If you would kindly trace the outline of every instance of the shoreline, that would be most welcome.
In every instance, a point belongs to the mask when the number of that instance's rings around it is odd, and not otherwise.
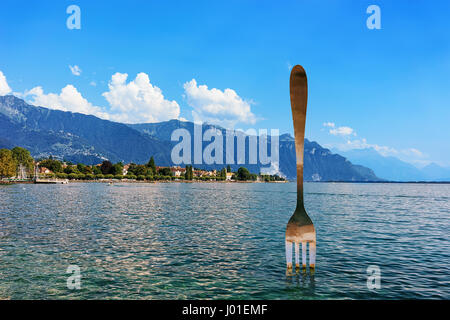
[[[189,180],[190,181],[182,180],[176,180],[172,181],[166,180],[148,181],[128,180],[117,180],[113,179],[109,180],[103,179],[105,180],[69,180],[68,183],[113,183],[111,184],[120,183],[130,183],[145,184],[168,183],[287,183],[291,181],[211,181]],[[17,181],[5,182],[1,181],[0,185],[25,184],[36,184],[32,181]]]
[[[285,181],[212,181],[190,180],[189,181],[183,180],[165,180],[149,181],[127,180],[104,179],[102,180],[69,180],[68,183],[114,183],[129,183],[146,184],[169,183],[296,183],[296,180],[291,181],[287,180]],[[304,181],[304,183],[342,183],[365,184],[450,184],[450,181]],[[27,184],[36,184],[32,181],[0,181],[0,185]]]
[[[450,181],[305,181],[303,182],[314,183],[350,183],[361,184],[365,183],[370,184],[450,184]]]

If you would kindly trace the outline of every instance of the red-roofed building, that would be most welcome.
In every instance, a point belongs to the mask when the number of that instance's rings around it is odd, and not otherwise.
[[[52,171],[45,167],[39,167],[39,173],[42,174],[48,174],[52,173]]]

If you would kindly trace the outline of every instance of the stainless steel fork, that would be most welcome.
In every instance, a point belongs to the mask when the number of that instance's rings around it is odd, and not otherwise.
[[[304,207],[303,196],[303,163],[304,141],[307,100],[307,80],[306,73],[302,66],[297,65],[291,70],[290,81],[290,95],[294,129],[297,166],[297,205],[294,213],[287,224],[286,231],[286,255],[287,269],[292,271],[292,251],[293,243],[295,246],[295,262],[296,268],[300,268],[299,256],[300,252],[300,243],[302,246],[302,266],[306,269],[306,257],[307,243],[309,243],[309,265],[311,269],[315,269],[316,251],[316,234],[314,226]]]

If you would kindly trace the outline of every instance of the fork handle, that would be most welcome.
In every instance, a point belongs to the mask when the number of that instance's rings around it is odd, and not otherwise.
[[[299,65],[295,65],[292,70],[290,77],[290,96],[295,138],[296,159],[297,167],[297,208],[303,208],[303,169],[304,147],[305,123],[306,119],[307,97],[307,80],[306,73],[303,67]]]

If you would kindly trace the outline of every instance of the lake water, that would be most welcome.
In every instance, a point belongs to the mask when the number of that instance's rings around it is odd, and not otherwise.
[[[22,185],[0,186],[0,298],[9,299],[258,299],[351,299],[450,298],[450,185],[418,184],[378,184],[306,183],[305,190],[306,209],[315,223],[317,234],[317,266],[314,275],[307,273],[287,276],[285,267],[284,236],[286,224],[294,210],[296,199],[296,184],[179,183],[132,184],[71,183],[67,185]],[[68,265],[79,265],[81,277],[81,290],[69,290],[66,285]],[[372,264],[381,269],[381,288],[373,291],[367,288],[367,268]]]

